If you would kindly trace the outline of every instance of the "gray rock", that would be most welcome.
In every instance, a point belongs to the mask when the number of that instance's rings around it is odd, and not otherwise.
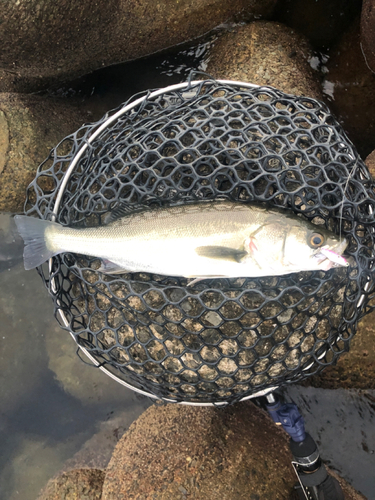
[[[0,91],[26,92],[44,87],[54,82],[73,78],[90,72],[101,67],[138,58],[198,37],[240,12],[243,17],[252,18],[270,15],[277,0],[181,0],[177,1],[173,0],[109,0],[105,2],[93,2],[89,0],[55,2],[46,0],[33,0],[26,2],[5,2],[2,6],[0,32],[0,44],[2,48],[0,58]]]
[[[243,81],[260,85],[266,85],[275,87],[287,93],[298,95],[304,95],[317,98],[322,98],[317,78],[309,64],[308,59],[311,55],[311,50],[306,39],[296,33],[290,28],[275,22],[257,21],[244,26],[239,26],[221,36],[210,50],[207,68],[207,72],[216,78]]]
[[[11,268],[12,267],[23,261],[23,249],[24,245],[22,239],[18,233],[13,219],[10,214],[0,213],[0,273]]]
[[[0,314],[1,331],[0,338],[0,397],[2,412],[10,416],[27,395],[33,394],[33,390],[37,387],[46,368],[45,364],[45,351],[43,334],[48,321],[46,315],[51,311],[52,307],[48,308],[45,316],[36,316],[35,310],[42,311],[45,306],[47,292],[35,293],[35,289],[41,289],[41,281],[35,272],[25,278],[25,272],[23,268],[23,264],[19,264],[10,271],[6,270],[1,273]],[[27,329],[27,336],[24,335]]]
[[[75,441],[81,439],[80,435],[76,434],[74,439],[68,439],[64,442],[61,442],[57,445],[55,440],[45,436],[41,436],[37,434],[21,434],[10,431],[14,440],[18,443],[10,459],[4,460],[0,474],[1,490],[1,498],[8,500],[16,500],[23,499],[27,500],[36,498],[41,488],[46,482],[50,478],[59,470],[66,459],[74,453]],[[66,498],[66,500],[72,500],[71,496]]]

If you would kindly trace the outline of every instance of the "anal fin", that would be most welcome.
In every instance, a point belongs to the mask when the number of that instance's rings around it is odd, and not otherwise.
[[[130,272],[119,265],[111,261],[106,259],[102,259],[102,265],[97,271],[102,273],[105,274],[124,274]]]

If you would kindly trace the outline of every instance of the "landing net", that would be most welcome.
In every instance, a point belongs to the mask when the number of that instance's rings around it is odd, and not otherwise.
[[[374,283],[374,183],[366,167],[341,127],[323,103],[311,98],[291,96],[275,89],[238,82],[207,80],[184,83],[136,96],[95,123],[87,124],[60,142],[40,166],[35,179],[28,188],[25,210],[27,214],[74,227],[98,226],[120,203],[158,205],[222,198],[243,202],[260,201],[286,208],[347,238],[351,266],[328,271],[304,272],[277,277],[205,280],[187,288],[187,279],[138,273],[109,276],[99,273],[100,260],[68,253],[57,256],[38,269],[53,299],[57,318],[93,362],[118,381],[144,394],[166,400],[193,404],[230,403],[260,394],[283,384],[300,381],[335,363],[340,355],[348,349],[360,318],[373,309]]]

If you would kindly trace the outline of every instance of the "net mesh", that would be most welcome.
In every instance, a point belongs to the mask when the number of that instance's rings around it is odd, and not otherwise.
[[[205,280],[187,288],[187,279],[136,273],[110,276],[99,273],[100,259],[67,253],[53,257],[51,269],[45,265],[38,269],[53,298],[56,311],[62,312],[78,344],[86,348],[95,359],[133,387],[170,400],[192,402],[233,402],[267,388],[301,380],[332,364],[348,349],[359,319],[372,309],[374,246],[373,216],[375,201],[373,181],[355,149],[325,105],[311,98],[291,96],[269,87],[248,88],[235,84],[207,80],[188,84],[182,90],[168,90],[154,98],[149,92],[144,99],[107,125],[94,139],[89,138],[125,105],[107,114],[98,122],[85,125],[53,149],[28,188],[25,210],[27,214],[46,219],[51,218],[58,191],[63,193],[56,220],[62,224],[77,227],[97,226],[119,203],[157,205],[196,200],[223,198],[245,202],[254,200],[284,207],[349,239],[350,268],[337,268],[329,271],[304,272],[277,277]],[[68,179],[67,169],[80,150],[82,154]]]

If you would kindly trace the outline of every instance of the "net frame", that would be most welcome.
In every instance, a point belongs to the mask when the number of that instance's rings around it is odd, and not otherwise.
[[[83,144],[72,160],[68,169],[65,173],[63,180],[59,187],[51,218],[54,221],[58,213],[65,189],[74,170],[81,157],[89,145],[94,142],[98,136],[121,116],[136,108],[144,102],[172,92],[184,90],[188,93],[194,86],[211,85],[219,84],[235,88],[255,89],[260,87],[256,85],[247,83],[228,80],[209,80],[204,82],[199,80],[195,81],[190,81],[149,92],[123,106],[116,112],[101,123],[99,127],[89,137]],[[150,392],[134,385],[130,384],[111,371],[111,369],[93,356],[85,346],[78,344],[79,348],[95,366],[98,366],[102,371],[121,384],[139,393],[152,398],[158,399],[162,399],[169,402],[177,402],[181,404],[206,405],[224,405],[229,402],[223,400],[205,402],[180,400],[173,399]],[[363,292],[356,301],[355,306],[357,310],[361,309],[373,288],[372,280],[369,276],[363,287]],[[242,401],[244,400],[266,394],[279,386],[275,384],[261,390],[256,391],[239,398],[230,398],[229,403],[238,400]],[[56,280],[54,276],[53,259],[49,260],[50,290],[55,295],[57,291]],[[69,330],[69,322],[62,308],[58,308],[58,313],[65,328]],[[363,169],[363,165],[359,165],[360,177],[365,181],[369,181],[367,172]],[[371,203],[365,210],[370,217],[374,211]],[[318,359],[323,359],[327,353],[327,349],[319,354]],[[343,147],[348,147],[344,137]],[[75,335],[70,331],[71,335],[77,343]],[[303,370],[308,371],[311,366],[310,364]],[[370,264],[366,267],[372,268],[373,264]]]

